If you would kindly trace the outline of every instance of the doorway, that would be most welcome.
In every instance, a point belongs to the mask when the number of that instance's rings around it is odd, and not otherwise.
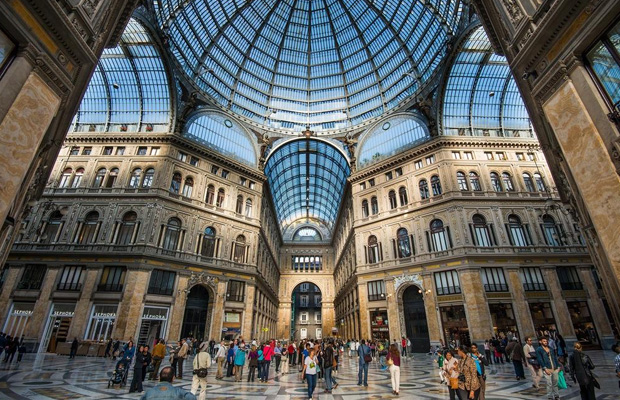
[[[199,339],[206,338],[206,328],[209,298],[209,294],[206,288],[201,285],[195,285],[190,291],[187,297],[186,305],[181,333],[181,338],[193,337]]]
[[[424,303],[423,295],[417,286],[409,286],[403,294],[403,300],[404,318],[406,326],[406,334],[411,342],[411,351],[415,353],[427,353],[430,347],[430,339]]]
[[[320,289],[314,284],[307,282],[297,285],[293,291],[292,298],[290,340],[311,339],[320,339],[316,336],[322,336],[322,295]]]

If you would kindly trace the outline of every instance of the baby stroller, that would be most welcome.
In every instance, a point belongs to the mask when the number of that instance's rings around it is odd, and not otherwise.
[[[128,366],[124,363],[119,363],[116,368],[113,372],[108,382],[108,388],[114,385],[120,385],[120,387],[124,387],[127,383],[128,371]]]

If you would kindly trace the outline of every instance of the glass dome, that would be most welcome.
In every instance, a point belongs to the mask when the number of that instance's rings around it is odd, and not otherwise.
[[[444,56],[446,42],[456,29],[461,11],[461,2],[441,0],[382,1],[352,0],[155,0],[153,4],[160,27],[167,36],[171,54],[190,82],[214,99],[222,108],[230,110],[250,121],[291,132],[300,132],[308,126],[318,134],[359,124],[379,116],[398,105],[417,90],[419,85],[431,77]]]

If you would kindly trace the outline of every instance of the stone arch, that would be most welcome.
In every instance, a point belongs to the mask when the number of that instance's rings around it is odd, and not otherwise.
[[[414,274],[400,277],[400,285],[397,279],[395,283],[399,285],[396,289],[396,300],[398,307],[398,326],[400,333],[400,337],[404,336],[411,340],[412,345],[411,349],[415,352],[426,352],[430,346],[430,332],[428,318],[434,317],[426,312],[426,296],[430,288],[425,288],[421,276]],[[418,292],[422,302],[416,302],[405,307],[405,294],[411,290]],[[421,313],[424,313],[424,318],[419,318]]]

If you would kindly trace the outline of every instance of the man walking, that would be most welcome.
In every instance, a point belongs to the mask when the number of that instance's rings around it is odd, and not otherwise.
[[[75,356],[77,352],[79,344],[77,337],[75,337],[73,341],[71,346],[69,359],[73,359]]]
[[[333,344],[330,340],[324,352],[324,376],[326,388],[324,393],[331,393],[333,388],[337,388],[338,384],[336,380],[332,376],[334,360],[335,362]]]
[[[149,380],[158,380],[159,369],[162,361],[165,356],[165,345],[163,339],[159,339],[157,344],[154,346],[152,354],[153,364],[153,371],[150,375]]]
[[[407,339],[403,336],[402,335],[401,342],[401,353],[404,359],[405,358],[407,357]]]
[[[224,341],[221,341],[217,352],[216,355],[217,366],[216,379],[219,380],[223,379],[223,367],[226,360],[227,354],[227,350]]]
[[[372,359],[370,352],[370,348],[366,344],[366,342],[363,338],[357,350],[359,370],[358,375],[358,386],[362,386],[368,387],[367,379],[368,375],[368,371],[369,363]]]
[[[560,369],[556,354],[549,346],[548,338],[545,337],[540,340],[540,345],[536,351],[537,360],[543,371],[546,382],[547,392],[547,398],[551,400],[559,400],[560,398],[558,387],[558,374]]]
[[[529,370],[532,377],[533,383],[533,387],[537,389],[539,388],[540,381],[542,377],[543,372],[538,363],[536,355],[536,350],[532,344],[532,340],[530,337],[526,337],[526,343],[523,347],[523,351],[527,362],[527,366]]]
[[[184,362],[188,355],[189,351],[189,347],[185,339],[181,339],[181,344],[179,348],[174,356],[173,361],[173,368],[176,371],[178,379],[183,379],[183,366]]]
[[[193,360],[193,369],[195,373],[192,379],[191,394],[196,395],[199,390],[198,400],[206,400],[207,378],[207,370],[211,363],[211,359],[208,346],[204,346],[199,349],[199,352]]]

